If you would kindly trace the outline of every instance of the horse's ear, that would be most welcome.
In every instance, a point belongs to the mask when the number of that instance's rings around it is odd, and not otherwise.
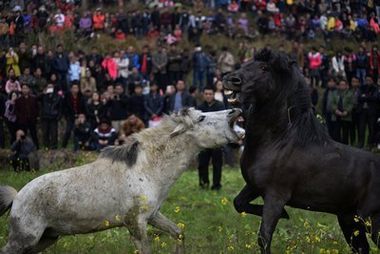
[[[181,123],[182,124],[178,124],[176,128],[171,132],[169,136],[171,137],[169,138],[172,138],[181,134],[185,132],[187,128],[186,127],[185,125]]]
[[[293,62],[289,57],[284,54],[277,54],[271,59],[271,63],[270,64],[275,71],[281,73],[288,73],[290,70],[292,66]]]

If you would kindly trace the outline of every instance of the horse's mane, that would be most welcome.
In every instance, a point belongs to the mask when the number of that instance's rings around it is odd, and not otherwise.
[[[311,102],[310,93],[310,88],[306,83],[302,74],[297,70],[293,72],[297,74],[299,80],[297,85],[293,85],[292,89],[289,89],[289,93],[288,98],[291,102],[291,105],[288,105],[288,136],[294,139],[295,144],[302,146],[309,144],[319,144],[321,145],[331,141],[330,137],[325,126],[320,123],[316,116]],[[296,65],[294,68],[298,68]]]
[[[287,107],[287,114],[288,126],[284,137],[282,137],[285,142],[290,142],[297,145],[304,146],[308,144],[324,144],[331,141],[331,139],[326,129],[315,116],[310,97],[310,89],[298,67],[295,60],[287,54],[281,52],[277,52],[267,49],[262,49],[255,56],[255,60],[268,63],[273,69],[278,76],[276,80],[277,85],[276,86],[279,90],[275,100],[282,101],[282,104]]]
[[[170,138],[170,136],[180,124],[184,127],[183,132],[194,124],[192,121],[193,120],[189,115],[188,109],[183,109],[180,113],[171,115],[169,116],[165,115],[161,123],[157,127],[149,128],[145,129],[138,133],[133,134],[127,138],[124,144],[120,146],[110,146],[103,149],[100,154],[99,158],[108,158],[114,161],[121,161],[126,163],[131,168],[136,162],[141,148],[145,147],[145,148],[154,146],[155,148],[160,147],[162,148],[166,146]]]

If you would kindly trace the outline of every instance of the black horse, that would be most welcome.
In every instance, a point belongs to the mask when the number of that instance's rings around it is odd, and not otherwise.
[[[262,253],[269,253],[273,233],[279,219],[287,216],[284,205],[308,210],[336,214],[346,240],[354,253],[369,253],[369,247],[366,237],[366,232],[371,232],[373,241],[379,248],[380,214],[380,158],[368,152],[350,147],[333,141],[329,136],[325,128],[314,116],[308,87],[296,63],[283,53],[263,49],[255,55],[255,59],[242,65],[240,69],[224,76],[224,86],[232,101],[239,101],[244,112],[247,132],[244,151],[241,160],[241,169],[246,185],[235,199],[234,204],[237,211],[260,215],[262,219],[259,235],[259,243]],[[265,200],[263,206],[249,204],[250,202],[260,196]]]

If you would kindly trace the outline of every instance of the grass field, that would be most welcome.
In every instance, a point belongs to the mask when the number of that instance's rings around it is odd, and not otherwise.
[[[244,184],[239,170],[225,168],[223,174],[223,188],[220,192],[200,190],[197,185],[198,180],[196,171],[192,170],[187,171],[174,186],[162,208],[164,214],[184,228],[186,249],[186,253],[206,254],[211,253],[258,253],[257,234],[259,223],[259,217],[236,213],[233,207],[232,200]],[[273,245],[273,253],[346,253],[350,252],[339,229],[335,217],[331,215],[307,212],[299,210],[287,208],[292,219],[280,221],[274,236]],[[92,234],[63,237],[53,246],[43,253],[81,253],[134,253],[135,249],[130,239],[128,231],[124,228],[119,228]],[[49,171],[47,168],[36,173],[26,172],[16,174],[9,170],[0,170],[0,184],[7,184],[20,188],[32,179]],[[175,241],[160,231],[150,228],[149,232],[152,242],[154,253],[172,253]],[[5,245],[7,228],[7,219],[5,215],[0,220],[0,246]],[[91,160],[92,156],[85,155],[77,164],[81,164]],[[374,247],[372,253],[380,253]]]

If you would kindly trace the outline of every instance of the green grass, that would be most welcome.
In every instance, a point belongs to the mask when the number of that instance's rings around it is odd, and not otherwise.
[[[257,232],[260,222],[259,217],[237,213],[233,207],[232,201],[244,184],[238,169],[224,169],[223,174],[223,189],[219,192],[202,190],[198,188],[198,181],[197,172],[193,170],[187,171],[173,187],[167,200],[161,209],[164,214],[173,221],[184,225],[186,253],[258,253]],[[334,216],[325,214],[309,212],[288,208],[291,220],[281,220],[274,235],[273,244],[273,253],[350,253]],[[62,237],[56,244],[48,249],[45,253],[134,253],[135,249],[126,228],[118,228],[97,233]],[[20,188],[32,179],[49,171],[14,173],[8,170],[1,170],[0,175],[0,184],[7,184]],[[172,253],[175,241],[166,234],[150,227],[149,235],[152,240],[154,253]],[[5,215],[0,220],[0,246],[5,245],[7,228],[7,219]],[[93,155],[85,155],[76,163],[81,164],[92,159]],[[380,253],[374,249],[373,253]]]

